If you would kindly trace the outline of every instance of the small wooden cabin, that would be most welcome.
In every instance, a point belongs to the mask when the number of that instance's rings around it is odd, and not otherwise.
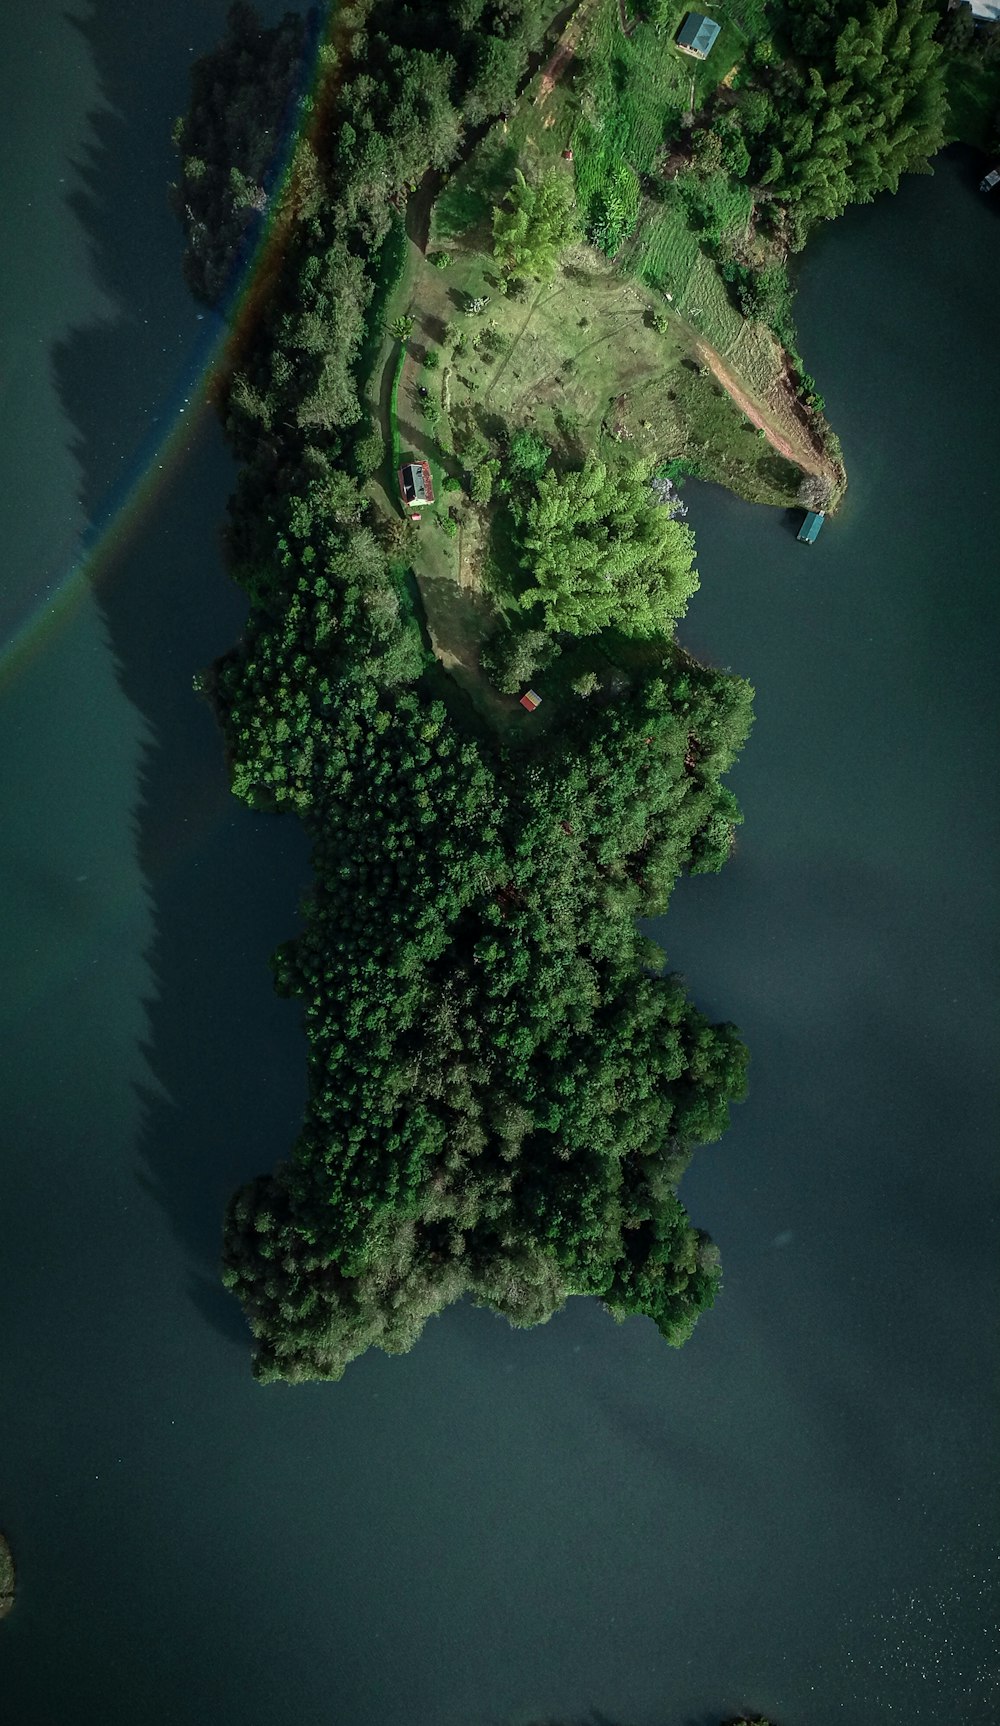
[[[808,511],[797,536],[798,540],[804,543],[811,544],[817,539],[825,519],[825,511]]]
[[[542,698],[531,688],[520,698],[520,704],[529,712],[533,712],[540,706]]]
[[[401,499],[409,509],[418,510],[425,506],[434,502],[433,484],[429,465],[427,461],[411,461],[400,468],[398,474]]]

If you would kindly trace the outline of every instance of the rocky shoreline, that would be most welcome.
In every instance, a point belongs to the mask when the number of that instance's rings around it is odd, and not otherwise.
[[[13,1607],[15,1598],[15,1567],[9,1544],[4,1536],[0,1533],[0,1618],[5,1617]]]

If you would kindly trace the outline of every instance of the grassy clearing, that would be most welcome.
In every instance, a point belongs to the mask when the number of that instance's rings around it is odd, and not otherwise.
[[[731,302],[726,286],[714,264],[700,250],[680,303],[680,309],[696,328],[724,355],[730,354],[741,336],[746,322]]]
[[[745,330],[746,322],[735,308],[714,263],[702,252],[680,205],[669,198],[665,202],[643,201],[638,230],[619,256],[619,263],[651,288],[665,295],[689,322],[726,356],[734,352]]]
[[[612,464],[642,459],[659,466],[676,460],[752,500],[787,506],[794,498],[800,471],[774,452],[708,371],[695,345],[700,336],[724,355],[759,402],[774,402],[784,356],[769,331],[742,318],[674,196],[640,198],[638,225],[613,262],[583,243],[570,251],[553,280],[504,294],[491,255],[491,217],[520,163],[530,175],[552,170],[571,176],[582,221],[623,161],[639,175],[658,175],[668,142],[692,96],[697,107],[744,53],[748,31],[759,28],[758,0],[713,9],[726,27],[709,62],[699,65],[641,21],[627,39],[620,30],[617,0],[601,0],[579,45],[577,65],[540,100],[537,80],[507,122],[497,124],[443,190],[432,213],[428,260],[410,260],[407,305],[393,304],[414,317],[413,337],[394,400],[400,448],[431,463],[438,500],[415,532],[413,561],[436,665],[431,671],[475,724],[501,730],[512,743],[536,737],[583,671],[607,672],[608,647],[588,644],[561,657],[535,679],[540,692],[555,698],[533,717],[493,688],[480,666],[481,649],[500,612],[516,610],[520,573],[506,509],[497,507],[510,437],[526,428],[551,445],[557,465],[577,466],[591,450]],[[492,467],[493,499],[482,477]],[[675,29],[687,10],[678,5]]]
[[[683,456],[696,470],[756,500],[787,505],[794,495],[798,471],[777,457],[693,358],[691,333],[681,320],[667,315],[662,295],[627,277],[592,247],[574,247],[551,283],[503,296],[488,251],[488,232],[481,228],[449,251],[446,270],[424,261],[413,277],[413,333],[394,399],[399,450],[431,462],[437,500],[415,531],[412,556],[434,654],[482,723],[511,734],[512,741],[545,728],[543,715],[529,719],[514,698],[498,695],[480,669],[480,650],[501,609],[515,606],[519,578],[515,549],[505,534],[506,513],[492,502],[472,503],[471,481],[486,462],[495,461],[500,489],[509,438],[525,428],[548,441],[558,462],[575,467],[591,449],[612,463],[642,459],[660,465]],[[470,301],[490,296],[481,313],[469,311]],[[592,668],[568,663],[554,677]]]
[[[746,40],[736,20],[737,7],[721,6],[712,9],[722,28],[709,59],[701,62],[678,50],[673,40],[690,7],[677,4],[669,28],[661,34],[645,21],[639,21],[629,37],[622,36],[616,0],[606,0],[596,13],[579,48],[586,65],[586,89],[581,93],[582,117],[610,158],[619,153],[640,174],[651,172],[668,133],[675,130],[682,114],[690,107],[693,83],[694,105],[698,109],[739,62],[746,51]]]
[[[653,289],[672,296],[679,305],[685,301],[691,276],[699,257],[699,246],[687,223],[683,210],[673,203],[658,204],[648,200],[641,210],[640,222],[635,234],[620,256],[622,265]]]
[[[782,355],[776,339],[762,323],[743,320],[739,334],[728,352],[734,367],[753,393],[765,401],[782,364]]]
[[[631,456],[666,461],[680,452],[684,434],[671,393],[671,383],[688,349],[688,337],[679,324],[656,329],[657,299],[639,284],[626,280],[595,251],[582,245],[573,250],[552,282],[541,287],[534,283],[522,297],[502,297],[489,257],[472,249],[457,251],[446,273],[427,267],[414,286],[415,344],[419,351],[437,343],[443,365],[419,375],[436,393],[438,450],[449,440],[456,450],[449,471],[462,472],[477,450],[501,451],[512,432],[527,427],[548,441],[561,461],[578,462],[589,448],[626,449]],[[419,442],[418,402],[411,387],[399,405],[401,426]],[[490,295],[486,312],[476,315],[464,310],[470,299]]]

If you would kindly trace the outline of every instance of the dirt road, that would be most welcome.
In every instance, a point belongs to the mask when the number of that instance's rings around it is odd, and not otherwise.
[[[564,30],[548,63],[543,72],[535,101],[536,105],[542,106],[571,61],[584,26],[596,9],[601,0],[582,0]]]
[[[749,396],[726,366],[720,354],[708,343],[700,339],[695,344],[698,355],[709,367],[726,392],[753,425],[762,431],[769,442],[776,451],[807,473],[827,476],[837,484],[839,477],[832,463],[818,454],[803,425],[801,437],[793,441],[779,431],[762,406]]]

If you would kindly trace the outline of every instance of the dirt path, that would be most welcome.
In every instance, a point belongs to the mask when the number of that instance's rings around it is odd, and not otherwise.
[[[761,430],[774,449],[806,473],[837,478],[831,464],[823,460],[809,444],[804,431],[802,441],[795,445],[777,430],[763,408],[746,393],[726,366],[720,354],[708,343],[700,339],[695,344],[698,355],[709,367],[726,392],[754,426]]]
[[[582,0],[564,30],[549,61],[542,74],[540,85],[534,100],[537,106],[542,106],[571,61],[584,26],[595,11],[601,0]]]
[[[626,0],[618,0],[618,6],[619,20],[622,33],[627,40],[632,35],[636,27],[636,21],[629,22],[627,17],[626,8]]]
[[[489,398],[495,386],[512,360],[514,353],[531,322],[548,284],[543,282],[533,300],[525,320],[513,340],[511,346],[487,384],[483,394],[484,401]],[[564,290],[559,287],[551,297]]]

